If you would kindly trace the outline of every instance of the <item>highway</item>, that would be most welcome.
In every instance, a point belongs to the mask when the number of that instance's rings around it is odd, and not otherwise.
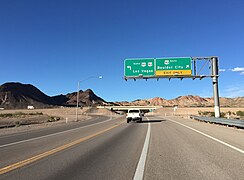
[[[0,179],[65,179],[134,179],[233,179],[243,179],[244,175],[244,130],[237,129],[200,122],[190,119],[185,119],[178,117],[145,116],[142,123],[126,123],[125,117],[112,118],[103,116],[94,116],[91,120],[55,127],[27,132],[1,136],[0,139]]]

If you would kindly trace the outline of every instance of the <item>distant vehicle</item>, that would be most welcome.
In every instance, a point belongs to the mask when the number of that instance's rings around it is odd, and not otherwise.
[[[35,107],[31,105],[27,106],[27,109],[35,109]]]
[[[127,121],[128,124],[130,121],[136,121],[137,120],[142,121],[142,114],[140,110],[138,109],[129,109],[126,117]]]

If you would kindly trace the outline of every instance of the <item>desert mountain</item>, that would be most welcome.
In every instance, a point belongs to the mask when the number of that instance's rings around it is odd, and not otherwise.
[[[79,101],[80,99],[79,104],[82,106],[87,106],[100,105],[104,105],[102,104],[106,103],[103,99],[95,95],[93,91],[90,89],[85,90],[87,91],[79,91]],[[74,93],[70,93],[66,95],[66,96],[68,100],[68,101],[65,102],[64,105],[76,105],[77,99],[77,94],[75,91]]]
[[[125,101],[121,102],[116,102],[116,104],[121,105],[130,106],[128,105],[135,106],[148,106],[146,105],[153,106],[158,106],[171,107],[175,106],[184,107],[210,107],[214,106],[214,102],[213,98],[203,98],[199,96],[187,95],[189,96],[180,96],[176,98],[168,100],[159,97],[148,99],[141,100],[137,100],[130,102]],[[244,97],[232,98],[225,98],[221,97],[220,100],[220,105],[223,107],[244,107]]]
[[[42,92],[37,88],[31,84],[11,83],[6,83],[0,86],[0,108],[11,109],[18,109],[25,108],[29,105],[32,105],[37,108],[44,108],[56,106],[76,106],[77,98],[77,93],[75,92],[64,95],[53,96],[51,97],[47,95]],[[185,107],[211,107],[215,104],[213,98],[204,98],[197,96],[190,95],[186,96],[180,96],[176,98],[169,100],[164,99],[159,97],[148,99],[143,100],[139,99],[131,102],[124,101],[122,102],[108,103],[101,98],[94,94],[94,92],[90,89],[84,91],[80,90],[79,95],[79,104],[82,106],[92,106],[108,104],[118,105],[122,105],[129,106],[127,105],[146,106],[148,105],[153,106],[159,106],[170,107],[174,106]],[[220,105],[223,107],[244,107],[244,97],[240,97],[236,98],[220,98]]]
[[[38,89],[32,85],[28,84],[14,83],[6,83],[0,86],[0,106],[5,108],[8,109],[25,108],[29,105],[34,105],[40,107],[46,107],[52,105],[52,103],[51,98],[43,93]]]
[[[13,83],[6,83],[0,86],[0,107],[7,109],[16,109],[25,108],[29,105],[32,105],[38,108],[45,108],[55,106],[76,106],[77,93],[76,92],[67,94],[68,95],[60,95],[51,97],[47,95],[42,92],[37,88],[34,86],[29,84]],[[94,93],[91,89],[87,89],[89,90],[79,92],[79,104],[83,106],[90,106],[102,104],[106,103],[104,100],[94,94]]]

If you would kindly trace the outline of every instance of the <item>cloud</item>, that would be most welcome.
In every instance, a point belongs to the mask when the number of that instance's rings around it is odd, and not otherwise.
[[[244,67],[236,67],[232,69],[230,69],[230,71],[235,72],[240,72],[240,75],[244,75]]]
[[[222,98],[223,97],[233,98],[236,97],[244,97],[244,87],[242,84],[241,86],[239,85],[237,86],[232,86],[228,87],[222,91],[220,93]]]
[[[219,69],[220,72],[225,72],[227,70],[225,69]]]
[[[231,70],[231,71],[236,72],[243,72],[244,71],[244,67],[236,67],[232,69]]]

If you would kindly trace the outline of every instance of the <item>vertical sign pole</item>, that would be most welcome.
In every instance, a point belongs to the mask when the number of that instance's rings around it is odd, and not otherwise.
[[[77,99],[76,112],[76,121],[78,121],[78,115],[79,101],[79,91],[80,85],[80,81],[78,81],[77,94]]]
[[[216,118],[220,117],[220,106],[219,99],[218,82],[218,58],[216,57],[211,57],[212,67],[212,75],[213,89],[214,105],[215,116]]]
[[[194,59],[194,76],[198,75],[197,74],[196,67],[196,59]]]

